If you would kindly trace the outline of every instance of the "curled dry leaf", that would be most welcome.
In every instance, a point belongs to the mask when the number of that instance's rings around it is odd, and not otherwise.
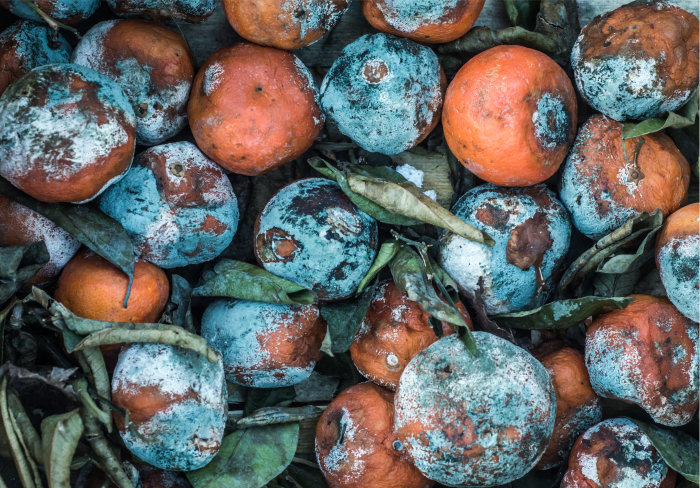
[[[213,270],[205,272],[202,278],[203,284],[193,290],[193,296],[227,297],[253,301],[294,305],[307,305],[317,303],[318,299],[316,293],[292,282],[288,281],[252,264],[227,259],[223,259],[214,266]]]
[[[17,469],[24,488],[41,488],[42,484],[40,479],[36,470],[36,465],[30,458],[14,425],[11,412],[8,405],[7,390],[8,380],[7,376],[4,376],[0,385],[0,414],[5,432],[9,442],[14,462]]]
[[[193,289],[185,278],[173,273],[171,280],[172,284],[172,290],[170,299],[162,318],[161,322],[169,323],[183,328],[189,332],[195,333],[195,329],[191,311],[191,298]]]
[[[130,480],[116,456],[115,453],[100,427],[99,421],[86,409],[82,408],[80,414],[84,427],[85,437],[92,448],[100,464],[103,469],[118,488],[134,488]]]
[[[39,464],[44,464],[44,458],[41,437],[32,424],[18,396],[12,388],[8,388],[7,395],[8,408],[11,416],[15,420],[14,423],[17,436],[22,440],[27,449],[29,457]]]
[[[70,488],[70,478],[71,464],[79,441],[84,429],[83,423],[78,411],[78,409],[64,414],[51,416],[43,419],[41,426],[42,436],[42,444],[44,455],[44,464],[50,488]]]
[[[44,266],[50,260],[50,256],[44,242],[40,241],[33,243],[27,243],[9,247],[0,247],[0,304],[2,304],[10,298]]]
[[[299,424],[294,422],[282,424],[255,427],[239,430],[225,437],[217,454],[209,464],[203,468],[187,473],[187,477],[194,488],[258,488],[265,485],[280,474],[291,462],[297,447],[299,432]]]
[[[330,337],[331,347],[331,353],[338,354],[348,351],[368,311],[376,286],[376,282],[364,290],[360,297],[347,299],[342,301],[323,304],[320,308],[320,314],[326,320],[327,326],[327,332]]]
[[[632,418],[627,419],[634,423],[641,429],[669,467],[682,475],[688,480],[695,483],[700,482],[700,478],[698,458],[698,452],[700,452],[700,445],[697,440],[686,433],[678,430],[671,430],[662,428],[655,424],[648,424]]]
[[[324,409],[311,405],[307,405],[302,407],[294,407],[290,408],[280,407],[266,407],[256,410],[250,415],[239,420],[236,425],[237,429],[293,422],[297,422],[303,420],[319,418]]]
[[[536,0],[504,0],[504,4],[506,9],[506,13],[510,21],[513,26],[520,26],[531,31],[536,25],[536,20],[540,7],[540,2]]]
[[[577,325],[590,317],[627,307],[635,299],[630,297],[616,298],[587,296],[581,298],[551,302],[541,307],[529,311],[504,314],[491,317],[498,325],[509,328],[533,330],[543,330],[566,329]]]
[[[129,297],[134,274],[135,258],[131,241],[123,227],[119,223],[96,208],[86,204],[78,205],[63,203],[46,203],[37,200],[14,187],[6,180],[0,177],[0,193],[14,201],[46,217],[77,239],[83,244],[124,271],[129,278],[129,283],[124,300],[125,307]]]
[[[651,118],[638,123],[624,123],[622,133],[623,140],[636,137],[666,129],[679,129],[693,125],[698,114],[698,94],[697,89],[689,100],[677,113],[669,111],[665,118]]]
[[[597,273],[612,274],[619,274],[628,273],[636,270],[654,257],[655,253],[655,238],[657,233],[663,226],[659,226],[649,231],[635,253],[629,254],[617,253],[608,259],[601,262],[596,269]]]
[[[585,277],[609,256],[622,247],[659,227],[662,223],[663,217],[660,211],[656,210],[652,213],[644,212],[637,216],[630,219],[620,227],[601,239],[591,248],[585,252],[570,265],[560,281],[558,289],[558,299],[564,298],[571,294],[570,290],[577,287]]]

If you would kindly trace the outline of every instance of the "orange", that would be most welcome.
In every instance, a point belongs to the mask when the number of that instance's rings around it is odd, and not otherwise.
[[[450,149],[463,165],[478,177],[500,186],[530,186],[544,181],[556,172],[573,142],[576,133],[577,101],[572,83],[559,65],[543,53],[521,46],[498,46],[483,52],[472,58],[461,68],[447,89],[442,117],[445,137]]]
[[[323,412],[316,427],[316,452],[318,463],[330,488],[430,488],[435,482],[424,477],[412,463],[402,444],[394,432],[394,393],[370,382],[366,382],[346,389],[334,399]]]
[[[190,126],[197,144],[206,155],[224,167],[236,173],[252,176],[271,170],[300,156],[310,147],[322,128],[324,119],[317,102],[318,94],[309,70],[291,53],[247,43],[239,43],[221,48],[208,58],[195,77],[188,108]]]
[[[631,295],[635,299],[627,308],[600,315],[587,330],[585,347],[586,351],[586,363],[592,386],[600,396],[621,400],[639,405],[658,423],[670,426],[679,426],[688,423],[698,409],[698,373],[697,366],[698,342],[698,326],[679,312],[666,297],[656,297],[644,295]]]
[[[419,303],[408,299],[406,293],[399,290],[393,280],[382,282],[376,290],[368,311],[350,349],[353,361],[359,372],[370,380],[391,390],[396,389],[403,370],[413,357],[438,339],[430,323],[430,314],[423,309]],[[456,332],[451,323],[442,321],[440,337]],[[471,327],[471,320],[464,306],[458,301],[457,306],[460,310],[465,321]]]
[[[165,273],[153,264],[143,261],[136,261],[133,282],[127,308],[122,307],[128,284],[128,276],[114,265],[87,248],[83,248],[65,267],[59,279],[54,298],[79,317],[104,321],[153,323],[158,322],[168,300],[169,294],[169,284]],[[113,370],[122,344],[116,344],[101,347],[109,371]]]
[[[40,241],[44,241],[50,256],[49,262],[32,278],[27,282],[26,287],[46,285],[54,281],[65,265],[78,251],[81,246],[80,242],[50,220],[26,207],[15,202],[0,194],[0,246],[9,246]]]
[[[535,468],[546,470],[562,464],[579,435],[601,420],[602,414],[602,402],[591,386],[583,354],[560,341],[553,341],[544,344],[534,351],[533,355],[544,365],[550,376],[555,393],[557,409],[554,430],[548,446]]]
[[[665,218],[686,202],[690,176],[689,165],[670,137],[659,132],[625,140],[623,154],[622,125],[614,120],[603,115],[594,115],[581,128],[563,169],[560,187],[560,198],[572,215],[576,228],[590,238],[599,239],[623,224],[630,218],[645,211],[652,212],[659,208]],[[638,147],[639,151],[635,162],[635,153]]]
[[[223,8],[229,22],[236,32],[247,40],[263,46],[268,46],[286,50],[298,49],[314,43],[331,30],[348,7],[351,0],[325,0],[321,2],[314,0],[267,0],[263,2],[256,0],[222,0]]]
[[[661,278],[670,300],[685,316],[696,322],[700,322],[700,282],[698,266],[700,259],[700,233],[699,229],[700,213],[700,204],[696,203],[682,208],[673,213],[666,221],[656,241],[656,262]]]
[[[568,469],[561,484],[561,488],[597,488],[620,487],[671,488],[675,486],[676,472],[669,468],[641,429],[631,421],[625,418],[614,418],[598,423],[580,436],[573,447],[569,460]]]
[[[364,0],[361,4],[363,13],[368,22],[376,29],[382,32],[408,38],[414,41],[424,43],[442,43],[454,40],[464,35],[472,26],[478,17],[486,0],[459,0],[455,2],[441,2],[429,0],[413,0],[408,2],[401,0]]]

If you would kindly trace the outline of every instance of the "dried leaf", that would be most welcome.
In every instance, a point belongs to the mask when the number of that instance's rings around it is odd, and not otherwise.
[[[266,407],[258,409],[251,414],[239,420],[236,425],[237,429],[284,423],[295,422],[303,420],[318,418],[324,410],[320,408],[312,405],[308,405],[301,407]]]
[[[172,324],[183,328],[189,332],[195,333],[194,324],[191,311],[191,298],[193,290],[188,281],[184,278],[174,273],[171,278],[172,284],[172,291],[169,306],[171,306],[170,318]]]
[[[628,139],[659,131],[667,128],[680,129],[694,124],[698,113],[698,93],[697,89],[687,103],[676,113],[669,111],[665,118],[651,118],[638,123],[624,123],[622,133],[623,139]]]
[[[291,462],[296,451],[299,434],[299,423],[287,423],[277,425],[257,427],[239,430],[225,437],[217,454],[211,462],[203,468],[187,473],[187,477],[194,488],[260,488],[280,474]]]
[[[50,260],[50,256],[45,244],[42,240],[38,242],[22,244],[10,247],[0,247],[0,304],[2,304],[15,294],[26,283]]]
[[[498,315],[490,317],[500,326],[518,329],[539,330],[566,329],[579,324],[589,317],[619,309],[625,309],[634,299],[629,297],[621,298],[613,298],[588,296],[582,298],[552,302],[533,310]]]
[[[42,441],[41,437],[32,424],[17,394],[12,388],[8,388],[7,395],[8,409],[15,421],[14,423],[17,427],[17,435],[22,439],[27,447],[29,455],[37,464],[45,464],[43,453]]]
[[[637,270],[643,265],[654,257],[655,253],[655,236],[662,226],[658,226],[650,231],[646,236],[634,254],[616,254],[600,263],[596,270],[598,273],[611,274],[622,274]]]
[[[84,429],[83,423],[77,409],[64,414],[51,416],[43,419],[41,426],[42,434],[42,442],[45,461],[45,467],[48,480],[49,488],[70,488],[70,471],[73,458],[79,441]]]
[[[570,294],[570,289],[574,288],[592,271],[607,258],[623,246],[646,234],[660,226],[663,219],[661,212],[657,210],[652,213],[644,212],[637,216],[630,219],[620,227],[601,239],[591,248],[585,252],[570,265],[560,281],[558,289],[558,299],[564,298]]]
[[[628,273],[614,274],[610,274],[596,273],[593,284],[597,296],[606,297],[624,297],[635,293],[635,288],[637,284],[644,275],[644,268],[638,268]]]
[[[700,452],[700,445],[697,440],[682,431],[665,429],[653,424],[648,424],[632,418],[627,419],[636,424],[644,433],[670,468],[684,476],[688,480],[698,484],[700,480],[698,452]]]
[[[376,282],[367,288],[359,297],[347,299],[342,301],[323,304],[320,308],[320,314],[326,320],[328,333],[330,334],[331,346],[331,351],[335,354],[339,354],[348,351],[353,342],[354,338],[362,323],[366,315],[376,288]]]
[[[124,271],[129,278],[129,284],[126,291],[124,302],[125,308],[129,296],[134,274],[134,265],[135,261],[132,243],[122,226],[115,220],[108,216],[98,209],[88,205],[77,205],[65,203],[49,203],[41,202],[24,193],[13,186],[4,178],[0,178],[0,193],[14,201],[44,216],[59,226],[86,246]]]
[[[97,346],[127,343],[157,343],[166,344],[192,350],[202,355],[211,363],[217,363],[219,359],[219,353],[208,345],[204,338],[190,333],[179,327],[166,324],[151,324],[119,323],[119,327],[107,329],[92,333],[80,342],[74,349],[78,351]],[[143,328],[144,324],[151,327]]]
[[[506,13],[510,21],[513,26],[520,26],[530,30],[534,29],[536,24],[536,18],[540,8],[540,2],[536,0],[504,0],[504,4],[506,9]]]
[[[5,375],[0,386],[0,415],[2,419],[3,425],[10,444],[14,461],[24,488],[40,488],[42,485],[40,480],[37,486],[33,470],[30,462],[13,425],[10,411],[8,407],[7,390],[8,379]]]
[[[194,296],[226,297],[254,301],[295,305],[299,304],[304,305],[317,303],[318,299],[314,292],[294,283],[278,277],[263,269],[248,263],[226,259],[222,259],[215,266],[213,270],[205,273],[202,278],[205,283],[192,291]]]

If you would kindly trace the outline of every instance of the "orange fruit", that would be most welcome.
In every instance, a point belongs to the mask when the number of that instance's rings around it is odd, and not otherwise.
[[[599,239],[623,224],[630,218],[645,211],[650,212],[660,208],[665,218],[686,202],[690,176],[689,165],[670,137],[659,132],[625,140],[623,154],[622,125],[614,120],[603,115],[594,115],[581,128],[563,169],[560,186],[560,198],[571,214],[576,228],[592,239]],[[635,163],[635,152],[642,138],[642,143]]]
[[[55,20],[68,25],[74,25],[89,18],[100,7],[100,0],[34,0],[35,5],[50,17]],[[21,1],[9,0],[0,0],[0,5],[14,14],[20,17],[37,22],[44,22],[44,19]]]
[[[544,181],[556,172],[573,142],[576,133],[577,103],[575,91],[567,75],[557,63],[541,52],[518,46],[498,46],[476,55],[461,68],[447,89],[442,116],[445,137],[450,149],[463,165],[478,177],[499,186],[530,186]]]
[[[460,0],[449,2],[438,2],[430,0],[423,0],[406,2],[402,0],[364,0],[361,4],[363,13],[368,22],[376,29],[382,32],[408,38],[414,41],[424,43],[442,43],[454,40],[464,35],[472,26],[478,17],[484,5],[485,0]]]
[[[324,119],[317,102],[318,94],[310,72],[292,53],[248,43],[238,43],[221,48],[208,58],[198,72],[195,78],[188,107],[188,115],[191,129],[198,146],[209,157],[224,167],[236,173],[252,176],[269,171],[300,156],[311,146],[321,130]]]
[[[534,357],[540,361],[545,367],[550,376],[555,393],[557,410],[553,434],[548,446],[535,468],[544,470],[559,466],[566,458],[574,443],[579,436],[589,428],[600,421],[602,417],[602,402],[591,386],[583,354],[560,341],[553,341],[544,344],[533,352]]]
[[[350,0],[325,0],[321,2],[313,0],[267,0],[263,2],[256,0],[222,0],[223,9],[229,22],[236,32],[247,40],[263,46],[268,46],[286,50],[298,49],[314,43],[332,29],[349,6]]]
[[[127,308],[122,307],[128,284],[128,277],[122,270],[87,248],[83,248],[79,253],[68,262],[60,276],[54,298],[79,317],[96,320],[119,322],[157,323],[169,298],[169,285],[167,277],[161,269],[150,263],[141,260],[135,263],[134,277]],[[101,347],[108,370],[113,370],[122,344],[115,344]]]
[[[45,217],[24,206],[17,203],[0,194],[0,246],[9,246],[40,241],[44,241],[50,256],[49,262],[32,278],[27,282],[26,287],[46,285],[54,281],[63,268],[78,251],[81,245],[79,241],[73,237],[60,227]]]
[[[316,427],[316,454],[319,465],[330,488],[430,488],[435,482],[425,478],[413,464],[403,445],[394,432],[394,393],[370,382],[366,382],[344,390],[330,403],[321,416]]]
[[[438,339],[430,323],[430,316],[419,303],[408,299],[406,293],[399,290],[392,279],[380,284],[373,297],[368,311],[350,349],[353,362],[361,374],[372,381],[391,390],[395,390],[398,385],[401,374],[408,363],[420,352]],[[440,337],[455,333],[454,326],[448,322],[442,321]],[[457,305],[466,323],[472,328],[470,317],[460,301]]]
[[[656,240],[656,263],[663,283],[670,300],[685,316],[696,322],[700,322],[700,284],[698,265],[700,261],[700,232],[699,228],[700,214],[700,204],[694,203],[678,210],[669,216]]]
[[[669,488],[675,486],[676,472],[669,468],[646,436],[636,424],[626,418],[614,418],[596,424],[579,437],[572,449],[567,470],[560,488],[605,488],[620,487]]]
[[[593,389],[601,396],[620,400],[639,405],[658,423],[670,426],[679,426],[688,423],[698,409],[698,326],[679,312],[666,297],[656,297],[644,295],[631,295],[636,299],[625,308],[600,315],[587,330],[585,347],[586,351],[586,363]]]

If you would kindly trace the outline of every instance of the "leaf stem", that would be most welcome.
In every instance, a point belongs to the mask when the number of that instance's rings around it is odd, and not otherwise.
[[[64,29],[72,32],[79,40],[83,38],[80,33],[74,28],[57,21],[49,16],[44,12],[35,4],[33,0],[20,0],[29,7],[47,23],[53,32],[53,41],[58,41],[58,29]]]

